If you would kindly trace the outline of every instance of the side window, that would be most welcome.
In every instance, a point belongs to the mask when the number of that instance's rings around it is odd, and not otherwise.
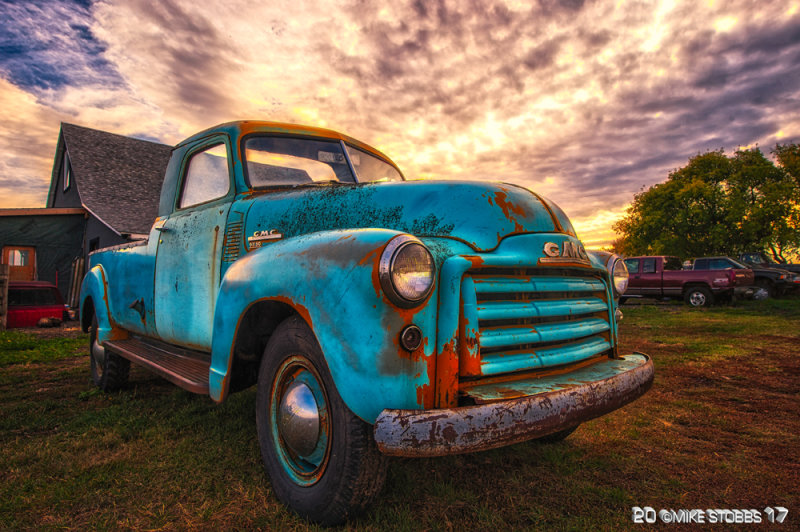
[[[18,289],[8,289],[8,306],[22,306],[26,304],[25,301],[26,290]]]
[[[630,274],[638,273],[639,267],[639,259],[625,259],[624,261],[626,266]]]
[[[226,195],[230,187],[230,180],[226,146],[222,144],[217,144],[192,155],[186,168],[182,191],[178,207],[183,208],[207,202]]]
[[[650,258],[642,260],[642,273],[656,273],[656,258]]]
[[[709,263],[708,259],[697,259],[694,263],[694,270],[708,270],[709,268]]]
[[[708,269],[715,270],[720,270],[733,269],[734,265],[730,261],[723,259],[713,259],[710,264],[710,268]]]

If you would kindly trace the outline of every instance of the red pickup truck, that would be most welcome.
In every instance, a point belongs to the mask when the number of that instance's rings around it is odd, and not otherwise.
[[[710,305],[716,300],[743,295],[750,290],[754,282],[754,273],[749,269],[736,267],[739,263],[717,261],[707,263],[708,269],[698,269],[684,270],[681,260],[677,257],[661,256],[641,256],[624,259],[630,275],[628,288],[625,296],[666,297],[683,298],[687,304],[697,307]]]

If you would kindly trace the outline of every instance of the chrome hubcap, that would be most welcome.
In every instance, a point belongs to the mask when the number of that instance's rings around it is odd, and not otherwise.
[[[287,358],[280,366],[275,375],[271,392],[270,413],[272,438],[278,459],[286,472],[298,485],[309,486],[319,481],[326,469],[330,451],[331,430],[325,389],[322,380],[313,364],[302,355],[294,355]]]
[[[705,304],[706,299],[704,294],[700,292],[694,292],[690,297],[690,301],[693,306],[701,306]]]
[[[311,389],[304,383],[295,381],[287,387],[279,406],[278,423],[280,434],[289,449],[301,457],[309,457],[313,452],[319,439],[320,425],[319,409]]]

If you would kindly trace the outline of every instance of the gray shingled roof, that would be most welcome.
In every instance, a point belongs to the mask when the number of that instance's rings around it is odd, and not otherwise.
[[[65,123],[61,123],[61,129],[71,165],[73,178],[84,207],[120,234],[129,233],[145,234],[149,232],[157,214],[161,188],[166,167],[172,150],[171,146],[137,139]]]

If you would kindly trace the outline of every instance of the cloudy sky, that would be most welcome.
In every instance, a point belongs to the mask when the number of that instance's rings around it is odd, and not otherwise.
[[[83,0],[0,1],[0,207],[44,206],[60,121],[172,144],[214,123],[247,118],[310,124],[339,130],[374,145],[394,159],[409,177],[499,180],[522,184],[554,200],[565,209],[588,246],[605,245],[613,236],[610,227],[640,188],[665,180],[669,170],[683,165],[691,155],[707,150],[759,144],[766,152],[777,143],[800,142],[800,0],[760,1],[717,0],[652,2],[556,0],[518,2],[468,1],[267,0],[263,1],[132,0],[112,2]]]

